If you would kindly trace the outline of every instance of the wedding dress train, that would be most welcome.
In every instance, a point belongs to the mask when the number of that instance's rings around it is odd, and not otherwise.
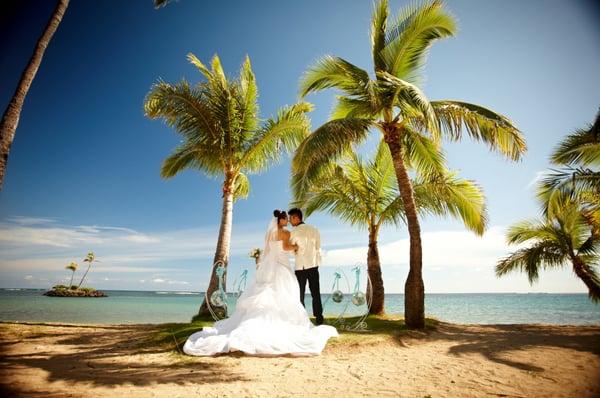
[[[272,227],[267,234],[265,250],[261,259],[255,277],[238,299],[235,311],[226,319],[215,322],[213,327],[206,327],[188,337],[183,349],[186,354],[198,356],[207,356],[234,351],[241,351],[250,355],[294,355],[298,356],[319,355],[322,351],[329,338],[338,336],[336,329],[327,325],[313,326],[305,309],[299,301],[299,287],[295,276],[290,267],[288,256],[283,249],[282,241],[274,239],[276,235]]]

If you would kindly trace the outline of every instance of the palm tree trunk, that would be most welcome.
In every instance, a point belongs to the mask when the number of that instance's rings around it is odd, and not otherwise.
[[[91,262],[90,262],[87,269],[86,270],[86,271],[81,280],[77,288],[79,289],[83,282],[91,266]]]
[[[16,131],[24,101],[33,80],[39,68],[45,51],[51,39],[58,27],[61,21],[70,0],[59,0],[55,9],[41,37],[39,38],[32,56],[22,75],[11,100],[3,115],[0,125],[0,188],[1,190],[5,175],[9,153]]]
[[[377,234],[376,227],[371,227],[369,233],[369,242],[367,262],[369,278],[372,283],[367,285],[367,300],[372,297],[371,302],[369,302],[369,313],[372,314],[380,315],[384,314],[384,287],[381,270],[377,241]]]
[[[599,282],[590,271],[589,267],[581,258],[577,256],[572,257],[573,264],[573,268],[575,273],[584,283],[587,286],[589,293],[588,293],[591,300],[595,302],[600,302],[600,284]]]
[[[218,278],[215,272],[215,264],[219,262],[227,269],[230,247],[232,228],[233,206],[233,183],[234,179],[224,183],[223,192],[222,216],[217,245],[212,268],[210,281],[207,289],[207,293],[206,297],[210,297],[212,293],[218,289]],[[204,299],[199,309],[198,313],[192,320],[210,316],[210,312],[205,299]],[[225,309],[212,307],[213,311],[217,312],[219,316],[225,316]],[[227,270],[223,277],[223,288],[226,287]]]
[[[422,277],[422,250],[419,221],[418,220],[412,185],[404,162],[401,144],[399,141],[399,130],[386,131],[384,137],[391,153],[395,170],[398,185],[403,202],[406,216],[410,241],[410,270],[405,285],[405,323],[408,328],[415,329],[422,329],[425,327],[424,314],[424,285]]]
[[[74,271],[72,271],[72,275],[71,280],[69,285],[69,289],[71,288],[74,276]]]

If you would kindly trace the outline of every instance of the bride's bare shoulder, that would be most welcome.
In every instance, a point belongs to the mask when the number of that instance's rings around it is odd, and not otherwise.
[[[282,228],[277,231],[277,240],[285,240],[289,239],[290,235],[290,232],[287,230],[283,228]]]

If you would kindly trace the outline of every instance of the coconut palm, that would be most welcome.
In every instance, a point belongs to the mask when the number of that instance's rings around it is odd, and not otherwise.
[[[313,106],[304,102],[281,108],[275,116],[260,123],[257,99],[258,91],[250,60],[247,56],[236,80],[227,80],[218,55],[213,57],[210,70],[195,56],[189,53],[188,58],[207,80],[192,86],[186,80],[173,84],[160,81],[153,86],[145,101],[145,113],[150,119],[162,118],[183,137],[182,143],[163,163],[161,171],[162,178],[170,178],[186,169],[198,170],[211,177],[222,176],[222,195],[223,199],[221,221],[213,265],[219,263],[227,267],[229,255],[234,200],[247,197],[250,188],[247,174],[261,172],[280,159],[282,154],[293,150],[310,133],[310,121],[306,114]],[[218,278],[213,269],[207,291],[208,298],[218,287]],[[198,312],[201,316],[209,314],[205,301]]]
[[[384,314],[384,285],[382,276],[377,242],[380,229],[386,225],[398,225],[406,223],[403,200],[399,195],[391,156],[388,146],[382,141],[378,146],[375,156],[366,162],[354,152],[349,153],[335,164],[315,182],[302,200],[294,205],[304,207],[308,216],[316,211],[326,211],[352,225],[368,229],[368,245],[367,264],[372,290],[367,292],[367,297],[372,299],[370,303],[370,314]],[[452,215],[463,220],[466,226],[478,234],[482,234],[486,224],[486,213],[484,196],[479,187],[470,181],[458,178],[452,172],[430,174],[420,173],[412,181],[416,209],[419,214]]]
[[[32,83],[36,75],[47,47],[59,25],[68,6],[70,0],[59,0],[52,14],[50,19],[37,43],[33,53],[25,69],[22,74],[16,89],[4,113],[0,122],[0,190],[2,187],[3,181],[5,176],[9,153],[12,145],[25,99]]]
[[[538,195],[544,205],[544,213],[552,216],[561,209],[561,198],[567,197],[579,203],[584,216],[593,227],[595,233],[600,235],[600,110],[596,116],[595,122],[584,129],[579,129],[565,138],[557,147],[551,155],[552,164],[562,167],[558,170],[554,170],[542,181]]]
[[[512,244],[530,244],[529,246],[516,251],[500,261],[496,267],[496,276],[502,276],[513,271],[520,271],[526,273],[531,284],[538,280],[540,269],[565,267],[569,263],[577,277],[581,279],[588,289],[590,299],[596,302],[600,302],[600,277],[597,268],[600,264],[600,236],[593,234],[592,229],[580,210],[580,205],[564,194],[557,193],[561,207],[560,211],[554,213],[549,217],[539,220],[530,220],[521,222],[511,227],[508,232],[508,241]]]
[[[72,285],[73,287],[73,280],[74,274],[78,267],[78,264],[74,262],[72,262],[64,268],[72,271],[72,274],[69,286],[70,289]]]
[[[295,176],[292,187],[296,197],[302,198],[316,178],[328,169],[324,165],[331,159],[337,159],[355,144],[364,141],[374,129],[379,131],[390,150],[397,181],[404,208],[410,240],[410,269],[405,286],[405,322],[409,328],[424,328],[424,287],[422,277],[422,254],[420,230],[413,188],[407,169],[407,153],[413,151],[423,166],[440,173],[444,170],[438,153],[425,149],[434,146],[438,146],[442,137],[460,141],[464,129],[474,140],[482,141],[511,160],[518,160],[525,151],[525,143],[521,134],[506,117],[478,105],[452,100],[430,101],[417,85],[428,49],[436,40],[454,35],[456,28],[455,19],[445,10],[442,1],[434,0],[405,7],[388,26],[388,0],[380,0],[375,5],[371,27],[371,46],[374,69],[374,79],[366,71],[339,57],[327,56],[308,69],[301,81],[300,93],[303,97],[312,92],[334,87],[341,91],[329,121],[314,131],[298,148],[292,164]]]
[[[88,267],[81,280],[77,288],[79,289],[80,288],[88,273],[90,269],[93,262],[98,262],[98,260],[96,260],[95,255],[91,250],[83,261],[88,263]]]

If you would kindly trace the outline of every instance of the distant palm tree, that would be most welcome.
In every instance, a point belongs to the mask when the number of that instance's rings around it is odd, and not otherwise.
[[[99,260],[96,260],[95,255],[93,252],[88,252],[87,256],[86,257],[83,261],[88,263],[88,267],[79,284],[77,288],[79,289],[88,273],[93,262],[97,262]]]
[[[45,29],[41,37],[39,38],[31,58],[22,74],[14,94],[5,111],[0,122],[0,190],[4,180],[10,149],[12,145],[25,99],[32,83],[36,75],[47,47],[50,41],[58,27],[69,4],[69,0],[59,0]]]
[[[600,277],[597,270],[600,260],[600,237],[592,233],[592,229],[580,210],[579,204],[569,198],[564,194],[558,193],[561,210],[544,219],[524,221],[511,227],[508,232],[509,243],[514,244],[531,243],[528,247],[518,250],[500,261],[496,267],[496,276],[502,276],[512,271],[519,270],[526,273],[531,284],[538,280],[540,269],[565,267],[568,263],[572,266],[574,273],[581,279],[588,289],[590,299],[596,302],[600,302]]]
[[[405,323],[410,328],[424,328],[424,286],[422,278],[422,258],[421,235],[413,188],[407,169],[407,153],[414,152],[422,166],[438,172],[444,171],[441,154],[423,148],[437,146],[444,135],[452,140],[461,140],[463,128],[476,140],[485,142],[490,148],[498,151],[511,160],[519,160],[526,148],[523,136],[507,118],[481,106],[453,100],[429,101],[417,85],[427,53],[432,43],[439,39],[451,36],[456,32],[455,19],[444,9],[442,1],[427,1],[405,7],[388,27],[388,0],[381,0],[376,3],[372,18],[371,35],[374,79],[364,70],[339,57],[326,56],[309,69],[302,78],[300,90],[301,96],[328,88],[335,88],[341,91],[330,120],[313,132],[297,150],[292,165],[296,177],[293,184],[295,196],[301,198],[311,185],[326,169],[323,165],[350,150],[353,144],[364,141],[372,129],[379,130],[390,150],[400,193],[403,202],[410,240],[410,269],[405,286]]]
[[[380,228],[385,225],[397,225],[406,223],[403,200],[399,195],[392,160],[388,146],[382,141],[378,146],[375,156],[370,161],[364,161],[356,154],[352,152],[342,158],[317,180],[302,200],[293,204],[305,208],[308,216],[316,211],[326,211],[355,226],[368,229],[368,245],[367,264],[372,290],[367,292],[367,298],[371,297],[370,314],[384,314],[384,285],[382,276],[377,242]],[[452,215],[463,220],[466,226],[478,234],[483,234],[487,219],[484,196],[479,187],[470,181],[458,178],[453,174],[448,172],[443,174],[431,174],[421,173],[412,180],[417,211],[421,214]]]
[[[183,137],[182,143],[163,163],[161,172],[162,178],[170,178],[185,169],[199,170],[211,177],[223,176],[222,192],[223,200],[221,222],[213,264],[222,263],[226,268],[229,256],[234,200],[248,196],[250,187],[247,174],[262,172],[279,160],[284,153],[292,151],[310,133],[310,121],[306,113],[312,110],[312,105],[302,102],[281,108],[275,117],[261,122],[257,103],[258,91],[249,58],[246,57],[237,80],[228,80],[225,76],[219,57],[214,55],[210,71],[194,54],[189,54],[188,59],[205,77],[206,81],[192,86],[185,80],[175,85],[160,81],[153,86],[145,101],[145,113],[150,119],[162,118]],[[218,287],[218,278],[212,270],[207,292],[208,298]],[[197,315],[204,316],[210,314],[204,300]]]
[[[561,142],[551,155],[551,160],[554,165],[561,166],[560,170],[553,170],[542,182],[538,196],[543,201],[545,214],[552,215],[561,209],[561,198],[567,197],[579,203],[584,216],[593,227],[594,234],[600,234],[600,110],[596,116],[595,122],[584,129],[580,129],[569,135]]]
[[[72,287],[74,274],[78,267],[78,264],[74,262],[71,262],[70,264],[66,266],[66,269],[68,269],[72,271],[72,274],[69,286],[70,289]]]

